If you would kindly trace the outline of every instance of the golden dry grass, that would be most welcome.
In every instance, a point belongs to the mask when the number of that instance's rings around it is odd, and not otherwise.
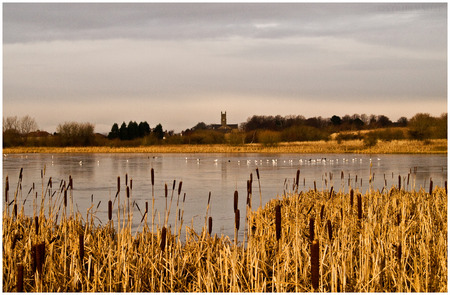
[[[447,153],[447,139],[425,141],[397,140],[387,142],[379,141],[374,147],[365,147],[362,140],[358,140],[344,141],[340,144],[335,140],[327,141],[297,142],[281,143],[275,146],[266,146],[259,144],[248,144],[236,146],[228,145],[162,145],[131,147],[26,147],[4,148],[3,154],[20,153],[367,153],[375,153],[380,154],[391,153],[420,154],[443,153]]]
[[[197,229],[187,226],[185,240],[178,235],[181,224],[167,225],[166,230],[151,223],[155,216],[151,211],[136,233],[131,232],[132,215],[128,216],[129,203],[127,199],[116,202],[120,205],[115,222],[104,220],[101,226],[95,225],[95,208],[90,208],[85,216],[73,214],[70,206],[57,208],[57,204],[62,204],[63,190],[57,190],[52,200],[44,190],[40,201],[37,197],[33,216],[25,216],[18,199],[21,194],[19,186],[14,195],[14,204],[19,204],[17,217],[8,205],[3,213],[3,292],[16,291],[22,281],[17,276],[23,270],[23,289],[28,292],[292,292],[308,292],[316,290],[322,292],[447,292],[447,190],[436,186],[431,194],[423,189],[410,192],[394,188],[368,192],[360,197],[358,191],[353,192],[358,201],[351,206],[350,196],[342,183],[340,191],[311,191],[298,192],[295,185],[284,195],[276,198],[256,210],[248,206],[241,210],[246,221],[239,229],[245,232],[243,241],[236,242],[225,236],[209,236],[207,222],[210,216],[207,209],[204,228]],[[45,244],[45,255],[39,256],[33,245]],[[315,266],[311,267],[311,250],[314,255]],[[314,226],[310,228],[310,218],[315,218]],[[314,248],[310,236],[314,232]],[[313,289],[312,274],[317,285]],[[66,192],[71,197],[70,189]]]

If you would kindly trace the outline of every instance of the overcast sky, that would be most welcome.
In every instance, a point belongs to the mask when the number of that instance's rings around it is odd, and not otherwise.
[[[3,117],[31,115],[42,129],[54,133],[58,124],[67,121],[90,122],[95,124],[97,132],[109,132],[113,123],[147,121],[152,128],[160,122],[164,129],[179,131],[192,127],[199,122],[220,123],[220,111],[227,111],[228,123],[243,123],[252,115],[294,115],[331,117],[358,114],[387,115],[393,122],[403,115],[410,119],[415,113],[424,112],[437,116],[447,111],[447,4],[380,4],[301,4],[297,3],[281,4],[130,4],[35,4],[3,3]]]

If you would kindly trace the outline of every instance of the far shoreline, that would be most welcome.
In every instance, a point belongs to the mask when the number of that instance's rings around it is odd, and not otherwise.
[[[272,146],[265,146],[261,144],[254,144],[232,145],[223,144],[207,145],[160,145],[129,147],[113,147],[103,146],[81,147],[21,147],[3,148],[3,154],[44,153],[58,154],[59,153],[273,153],[271,154],[282,153],[315,154],[337,153],[378,154],[447,154],[447,139],[436,139],[427,141],[407,140],[379,141],[375,146],[369,147],[365,146],[362,140],[343,141],[339,144],[336,140],[324,141],[296,142],[285,142]]]

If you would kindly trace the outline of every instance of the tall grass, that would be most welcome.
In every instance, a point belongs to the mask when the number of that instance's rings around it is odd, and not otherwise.
[[[155,210],[149,211],[147,202],[145,212],[153,222],[150,227],[142,217],[139,231],[132,233],[130,223],[134,217],[112,219],[112,205],[118,216],[125,216],[129,209],[132,193],[124,201],[118,192],[117,202],[108,201],[108,222],[102,225],[95,224],[95,206],[89,208],[84,216],[79,212],[65,214],[61,207],[65,193],[72,194],[71,187],[61,183],[61,189],[44,188],[44,176],[42,181],[41,210],[35,210],[32,216],[25,216],[23,208],[21,186],[17,186],[13,204],[19,206],[17,215],[9,210],[7,203],[3,212],[3,291],[52,292],[309,292],[447,292],[447,194],[444,188],[430,185],[429,190],[409,191],[395,187],[363,194],[357,190],[323,191],[317,190],[301,191],[293,190],[275,198],[254,211],[248,205],[245,218],[249,228],[242,241],[225,236],[211,236],[213,216],[209,216],[210,196],[208,201],[204,228],[198,229],[186,225],[186,238],[181,238],[179,230],[183,222],[183,214],[178,215],[179,222],[172,228],[165,217],[169,214],[170,205],[161,223],[155,222]],[[234,225],[237,232],[240,228],[238,202],[236,197]],[[357,206],[352,206],[354,193],[357,198]],[[46,205],[51,207],[48,214],[42,210]],[[180,181],[178,189],[178,199],[182,186]],[[156,184],[152,173],[152,187]]]

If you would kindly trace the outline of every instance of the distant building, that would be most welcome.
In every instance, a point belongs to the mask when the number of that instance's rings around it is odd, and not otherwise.
[[[238,124],[227,124],[226,112],[222,113],[221,111],[221,124],[212,124],[211,127],[214,130],[218,130],[226,132],[228,132],[234,129],[238,129]]]

